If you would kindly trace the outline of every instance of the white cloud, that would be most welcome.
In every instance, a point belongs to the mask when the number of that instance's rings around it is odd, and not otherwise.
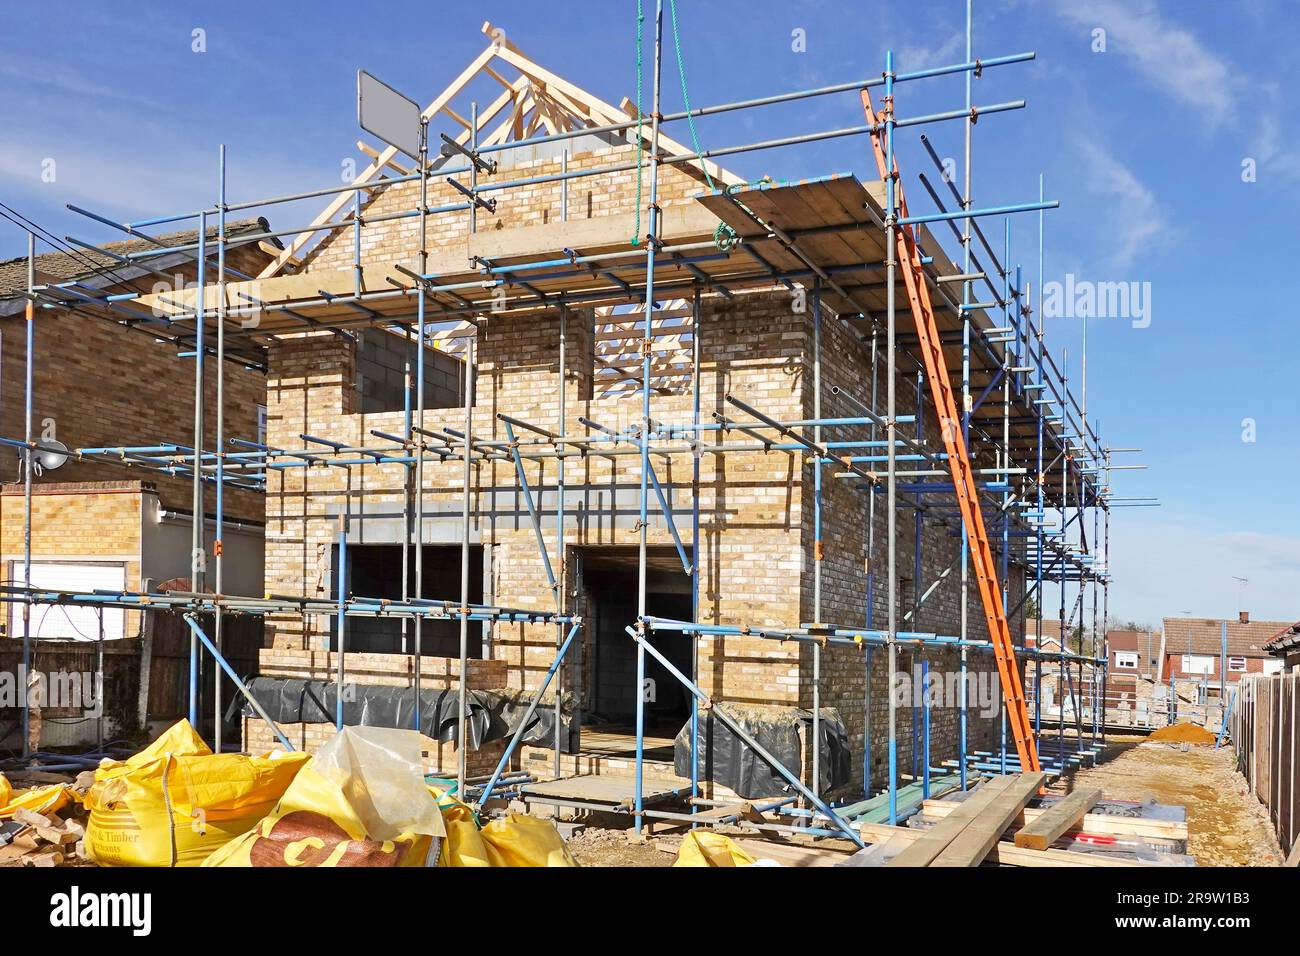
[[[1063,21],[1090,31],[1100,27],[1106,31],[1107,50],[1104,56],[1114,56],[1132,65],[1139,75],[1171,100],[1189,110],[1211,133],[1233,132],[1242,138],[1244,154],[1257,160],[1260,170],[1291,181],[1300,180],[1300,151],[1282,139],[1288,98],[1276,83],[1249,76],[1247,70],[1217,54],[1190,30],[1178,25],[1176,18],[1164,17],[1154,0],[1059,0],[1054,9]],[[1254,103],[1253,109],[1242,109],[1243,103]]]
[[[1080,138],[1078,143],[1086,173],[1085,184],[1089,190],[1110,200],[1105,206],[1109,229],[1113,230],[1112,250],[1107,259],[1107,267],[1120,270],[1128,269],[1146,249],[1169,238],[1170,227],[1154,194],[1130,169],[1117,159],[1113,151],[1093,139]]]
[[[1229,121],[1236,104],[1238,81],[1230,64],[1207,48],[1192,32],[1163,17],[1151,0],[1062,0],[1057,9],[1064,19],[1089,30],[1100,27],[1106,31],[1106,55],[1116,55],[1132,63],[1139,73],[1176,102],[1194,109],[1214,128]]]
[[[1181,521],[1172,513],[1153,520],[1127,510],[1122,521],[1112,522],[1111,610],[1114,617],[1153,621],[1187,611],[1194,616],[1234,617],[1239,603],[1258,620],[1294,620],[1300,617],[1300,537],[1244,531],[1206,532],[1191,520]],[[1235,577],[1246,577],[1249,583],[1241,590]]]
[[[963,61],[965,49],[965,32],[954,33],[936,45],[903,45],[899,51],[895,68],[901,72],[907,72],[932,68]]]

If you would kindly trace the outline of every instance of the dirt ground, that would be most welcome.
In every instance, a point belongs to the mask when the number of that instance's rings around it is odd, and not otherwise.
[[[628,831],[586,827],[572,836],[567,842],[568,848],[580,865],[595,867],[670,867],[675,855],[661,851],[651,842],[640,844],[630,842],[627,836]]]
[[[1129,741],[1118,745],[1119,754],[1101,765],[1077,772],[1068,787],[1100,787],[1108,798],[1139,801],[1152,798],[1161,803],[1182,805],[1187,808],[1189,836],[1188,852],[1200,866],[1279,866],[1284,859],[1263,806],[1247,790],[1243,779],[1235,770],[1232,749],[1192,745],[1184,752],[1182,745]]]

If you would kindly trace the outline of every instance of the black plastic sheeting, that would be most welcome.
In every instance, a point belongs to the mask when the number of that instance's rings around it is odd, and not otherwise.
[[[276,723],[336,723],[337,684],[333,682],[292,678],[257,677],[248,682],[248,690]],[[478,749],[482,744],[511,737],[524,717],[533,697],[526,692],[504,692],[466,689],[466,731],[470,749]],[[342,706],[345,726],[414,727],[414,698],[411,689],[388,686],[348,684]],[[458,689],[454,688],[428,688],[421,690],[420,731],[427,736],[442,742],[454,742],[457,734]],[[553,699],[538,706],[520,742],[551,748],[554,743],[555,712]],[[567,695],[561,698],[561,752],[571,752],[569,713],[572,699]],[[257,716],[255,709],[241,696],[245,716]]]
[[[774,796],[791,790],[789,783],[738,736],[711,714],[701,713],[699,721],[699,778],[727,787],[743,798]],[[737,708],[728,708],[728,715],[797,778],[801,777],[801,723],[805,728],[803,734],[811,738],[812,711],[793,709],[779,712],[750,712]],[[847,734],[837,711],[823,708],[820,723],[821,738],[820,791],[825,792],[848,782],[851,771],[851,759]],[[689,720],[674,740],[674,768],[677,775],[689,778],[691,771],[691,736]]]

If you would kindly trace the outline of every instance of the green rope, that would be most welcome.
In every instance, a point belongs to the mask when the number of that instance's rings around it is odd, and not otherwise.
[[[683,57],[682,57],[675,0],[670,0],[670,12],[674,43],[674,48],[678,69],[683,100],[687,116],[691,139],[708,185],[711,190],[716,188],[707,167],[708,163],[702,159],[702,151],[693,118],[690,103]]]
[[[643,147],[642,127],[643,125],[642,102],[643,72],[643,25],[644,21],[643,0],[637,0],[636,70],[636,104],[637,112],[636,143],[637,163],[635,217],[634,232],[630,240],[633,247],[639,246],[641,223],[642,183],[643,163],[642,159]]]
[[[674,44],[674,49],[678,70],[682,95],[692,144],[709,188],[714,191],[717,187],[708,169],[708,161],[703,158],[703,153],[692,113],[683,56],[681,50],[680,35],[675,0],[669,0],[669,5]],[[737,243],[738,235],[732,227],[724,222],[720,222],[713,235],[715,246],[722,252],[729,252]]]
[[[729,252],[735,247],[738,235],[734,229],[726,223],[720,221],[713,235],[713,239],[716,247],[721,252]]]

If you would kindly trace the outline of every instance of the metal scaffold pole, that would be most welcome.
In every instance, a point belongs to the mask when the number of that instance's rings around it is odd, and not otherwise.
[[[213,544],[215,567],[215,593],[224,594],[223,561],[224,546],[225,442],[225,399],[226,252],[227,246],[225,208],[226,164],[226,149],[223,143],[219,148],[219,188],[217,246],[218,277],[216,349],[216,414],[214,446],[216,459],[215,516],[215,534]],[[214,752],[221,753],[223,746],[223,729],[222,672],[219,667],[213,667],[214,693]],[[223,612],[217,611],[214,625],[214,642],[219,654],[223,652]]]
[[[191,590],[202,593],[205,589],[205,554],[203,468],[204,426],[205,346],[204,337],[206,274],[206,239],[208,215],[206,210],[199,214],[198,246],[194,317],[195,329],[194,444],[192,456],[193,471],[191,551]],[[192,634],[190,641],[189,668],[189,701],[188,714],[190,723],[198,730],[199,680],[200,658],[198,637]]]
[[[461,587],[461,607],[463,611],[469,607],[469,542],[473,521],[472,498],[474,467],[470,451],[473,422],[475,353],[477,339],[472,338],[467,341],[464,358],[464,451],[462,464]],[[468,705],[466,675],[468,668],[468,637],[469,619],[463,612],[460,617],[459,638],[459,669],[457,685],[458,714],[457,719],[457,777],[459,792],[463,792],[466,761],[466,721]]]
[[[474,393],[473,375],[475,339],[469,339],[466,344],[464,359],[464,437],[461,545],[461,609],[469,607],[469,592],[470,548],[473,468],[471,458]],[[463,793],[465,785],[467,740],[466,732],[468,649],[469,619],[462,612],[459,625],[459,662],[457,680],[457,793]],[[478,113],[476,102],[471,109],[470,150],[477,150]],[[427,272],[427,254],[422,225],[421,242],[421,273]],[[477,231],[477,205],[472,205],[470,212],[470,234]],[[477,183],[477,163],[471,163],[471,184]],[[423,358],[425,345],[423,325],[420,337],[420,353]],[[418,524],[423,525],[422,508]],[[421,415],[423,410],[423,395],[421,395]],[[421,183],[428,183],[425,176]],[[419,539],[423,542],[423,530]]]
[[[699,448],[692,448],[692,539],[691,598],[691,621],[698,624],[700,617],[701,520],[700,513],[701,457]],[[701,332],[702,328],[700,290],[697,284],[692,295],[692,326],[691,369],[692,422],[699,424],[701,411]],[[699,763],[699,703],[695,695],[691,695],[690,727],[691,793],[693,800],[700,796]],[[699,635],[691,635],[692,676],[699,681]],[[697,433],[692,440],[697,443],[703,439]],[[698,807],[692,802],[692,814]]]
[[[971,281],[967,279],[962,284],[962,420],[963,436],[969,447],[972,398],[970,389],[971,357],[971,308],[973,290]],[[968,716],[969,708],[967,675],[968,671],[968,650],[963,646],[959,651],[959,674],[958,697],[959,718],[958,737],[958,771],[962,790],[967,789]],[[969,542],[967,530],[963,522],[960,532],[959,557],[961,568],[960,587],[959,636],[964,640],[968,637],[969,615]],[[972,144],[974,117],[969,115],[963,123],[964,185],[961,200],[962,211],[969,211],[972,207]],[[968,217],[963,220],[961,239],[963,258],[963,274],[969,276],[971,272],[971,229],[973,220]],[[973,0],[966,0],[966,60],[973,60]],[[964,75],[965,105],[968,114],[973,106],[973,72],[967,71]]]
[[[813,568],[814,572],[813,601],[813,622],[819,626],[822,622],[822,571],[825,551],[823,536],[823,467],[822,456],[819,452],[813,456],[814,494]],[[822,446],[822,318],[820,278],[816,278],[813,287],[813,417],[818,423],[813,428],[815,445]],[[812,646],[812,792],[820,796],[821,764],[821,684],[822,650],[818,643]]]
[[[655,282],[654,270],[658,242],[658,186],[663,6],[663,0],[657,0],[655,18],[652,87],[651,131],[649,147],[649,195],[646,210],[647,233],[637,239],[646,243],[646,286],[643,321],[641,395],[639,506],[637,597],[638,623],[648,614],[647,602],[649,494],[651,414],[651,387]],[[636,816],[636,833],[641,834],[643,824],[644,778],[645,680],[646,655],[644,640],[638,640],[637,645],[635,726],[636,736],[634,809]]]
[[[565,459],[561,456],[556,458],[556,557],[559,564],[557,598],[557,611],[563,611],[567,595],[567,566],[565,535]],[[558,390],[558,435],[561,440],[556,443],[557,450],[563,448],[562,438],[567,431],[567,395],[566,380],[568,375],[567,330],[568,308],[562,300],[558,312],[559,349],[558,354],[559,375]],[[554,724],[553,741],[553,774],[558,779],[562,772],[561,747],[561,722],[565,672],[562,665],[557,679],[553,715]],[[564,625],[557,625],[556,640],[557,656],[564,640]]]
[[[896,825],[898,818],[897,753],[897,631],[898,609],[897,538],[897,407],[896,384],[897,317],[895,284],[897,265],[897,244],[895,240],[898,218],[894,156],[894,87],[893,54],[891,50],[886,53],[884,102],[883,108],[886,160],[885,172],[887,197],[885,226],[886,284],[886,405],[887,493],[886,497],[888,602],[887,606],[888,660],[888,788],[889,824]]]
[[[426,313],[427,288],[424,280],[418,283],[417,312],[417,330],[415,338],[416,359],[415,432],[421,436],[414,477],[414,513],[412,517],[412,549],[414,600],[424,600],[423,569],[425,551],[424,470],[425,455],[422,448],[425,431]],[[427,118],[422,118],[419,130],[419,205],[418,228],[420,275],[427,273],[428,164],[428,146],[429,126]],[[422,699],[423,634],[421,617],[414,620],[413,655],[413,727],[420,732],[423,726]],[[461,750],[462,740],[457,739],[457,749]]]
[[[24,495],[23,500],[23,565],[24,585],[30,591],[32,584],[31,562],[32,558],[32,494],[33,450],[35,321],[34,316],[35,258],[35,235],[29,231],[27,247],[27,282],[28,296],[25,306],[25,335],[24,380],[25,409],[24,418],[25,440],[23,476]],[[20,677],[22,704],[21,720],[22,742],[22,757],[25,764],[32,753],[31,740],[31,669],[32,665],[31,616],[32,601],[29,593],[23,601],[22,670]]]

